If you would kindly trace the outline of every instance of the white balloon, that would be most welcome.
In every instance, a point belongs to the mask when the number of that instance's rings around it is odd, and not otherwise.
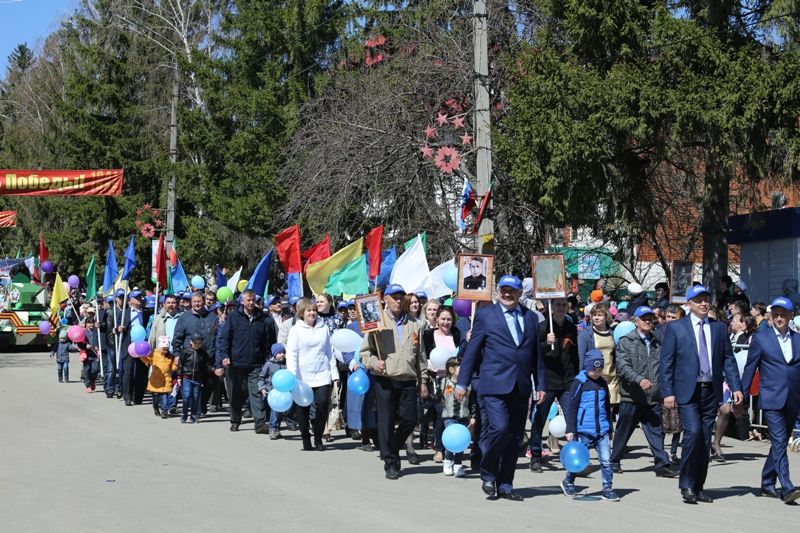
[[[455,355],[455,354],[445,349],[437,347],[432,350],[430,354],[430,360],[431,364],[435,369],[440,370],[445,370],[447,360]]]
[[[550,435],[558,438],[563,437],[566,433],[566,421],[563,415],[559,415],[552,419],[549,423],[549,433]]]
[[[308,406],[314,401],[314,395],[311,387],[302,381],[297,381],[294,388],[292,389],[291,393],[293,401],[298,405],[302,407]]]
[[[343,353],[355,352],[359,351],[363,340],[360,334],[348,328],[335,330],[331,337],[331,343],[333,347]]]

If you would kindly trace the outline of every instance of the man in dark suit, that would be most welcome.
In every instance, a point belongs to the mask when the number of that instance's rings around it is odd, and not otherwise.
[[[790,330],[788,326],[795,306],[787,297],[774,298],[771,305],[772,327],[755,334],[751,341],[742,380],[744,390],[749,390],[756,371],[760,374],[759,401],[769,432],[771,448],[762,471],[761,496],[780,498],[786,503],[792,503],[800,498],[800,489],[795,488],[790,479],[787,452],[787,444],[800,410],[800,334]],[[775,488],[776,477],[781,482],[782,496]]]
[[[531,376],[536,386],[535,401],[539,404],[543,402],[547,388],[544,362],[539,345],[538,316],[518,303],[522,293],[522,282],[515,276],[502,276],[498,284],[498,303],[477,310],[470,338],[462,362],[455,394],[457,401],[463,399],[475,372],[480,376],[478,399],[481,415],[482,432],[480,442],[482,457],[480,466],[483,492],[488,495],[516,501],[524,499],[513,488],[513,480],[520,442],[523,435],[529,399],[532,392]]]
[[[723,376],[733,394],[734,409],[739,410],[743,405],[743,394],[737,367],[725,325],[707,318],[711,303],[710,293],[703,285],[696,285],[687,290],[686,295],[691,313],[684,318],[667,324],[662,345],[660,367],[660,386],[665,408],[674,408],[677,404],[684,431],[680,467],[679,486],[685,503],[695,504],[699,502],[710,503],[714,501],[702,491],[706,480],[715,415],[722,398]]]

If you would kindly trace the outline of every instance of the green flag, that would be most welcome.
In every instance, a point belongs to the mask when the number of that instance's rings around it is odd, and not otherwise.
[[[95,258],[93,254],[86,275],[85,279],[86,285],[86,295],[85,299],[88,300],[95,299],[97,296],[96,271]]]
[[[361,294],[367,294],[369,290],[365,256],[361,255],[356,259],[346,264],[342,267],[331,274],[325,288],[326,293],[337,296],[344,294],[351,296]]]
[[[419,235],[421,236],[423,248],[427,256],[427,236],[426,232],[423,232]],[[417,236],[416,236],[404,243],[404,250],[408,250],[413,244],[414,242],[417,238]]]
[[[174,294],[173,284],[172,279],[172,267],[168,259],[166,264],[167,272],[167,286],[164,292],[165,295],[170,295]]]
[[[21,254],[20,248],[18,248],[16,253],[16,257],[14,258],[19,259],[20,257],[20,252]]]

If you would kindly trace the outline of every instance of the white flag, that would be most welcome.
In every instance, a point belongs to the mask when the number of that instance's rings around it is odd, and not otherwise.
[[[429,295],[433,295],[433,286],[422,240],[418,235],[413,245],[402,254],[397,260],[393,268],[390,279],[390,284],[400,284],[407,293],[423,291]]]
[[[227,281],[227,287],[235,294],[237,291],[237,286],[241,277],[242,267],[235,272]]]
[[[432,284],[432,294],[428,294],[430,298],[439,298],[445,296],[450,296],[453,291],[447,287],[444,281],[444,273],[453,268],[455,268],[455,258],[447,261],[436,267],[430,272]]]

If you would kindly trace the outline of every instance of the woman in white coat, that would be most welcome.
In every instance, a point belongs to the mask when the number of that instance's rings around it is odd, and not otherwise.
[[[296,420],[300,428],[303,444],[303,450],[316,450],[321,451],[325,449],[322,439],[328,415],[332,382],[338,381],[339,375],[336,360],[333,356],[329,330],[324,321],[319,318],[315,304],[307,298],[302,298],[297,303],[297,321],[290,329],[286,346],[287,369],[294,374],[298,381],[303,381],[312,388],[314,395],[315,416],[313,424],[314,428],[314,444],[312,448],[309,430],[309,422],[310,406],[295,408]]]

